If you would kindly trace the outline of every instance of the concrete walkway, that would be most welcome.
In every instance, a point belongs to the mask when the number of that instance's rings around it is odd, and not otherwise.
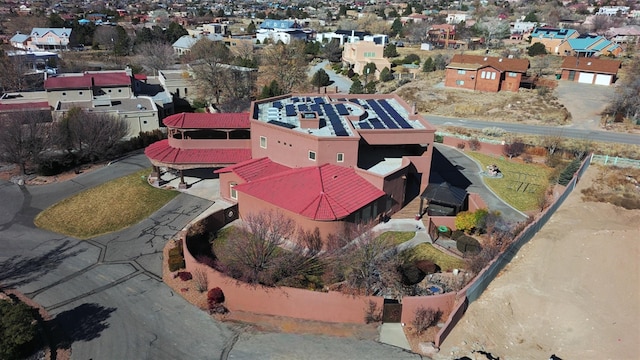
[[[403,327],[401,323],[384,323],[380,326],[380,330],[379,341],[382,343],[398,347],[407,350],[411,351],[411,347],[408,341],[404,332]]]

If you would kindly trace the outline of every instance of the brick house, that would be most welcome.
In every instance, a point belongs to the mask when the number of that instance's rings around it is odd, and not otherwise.
[[[571,81],[588,84],[592,84],[608,86],[615,82],[618,70],[623,62],[615,60],[595,58],[588,58],[566,57],[561,66],[561,79]]]
[[[523,75],[525,75],[530,65],[528,59],[513,59],[507,58],[472,55],[456,54],[453,57],[445,72],[445,87],[492,92],[504,91],[502,90],[518,92]]]

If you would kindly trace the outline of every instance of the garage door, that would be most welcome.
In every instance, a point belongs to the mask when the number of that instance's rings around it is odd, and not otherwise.
[[[579,75],[578,82],[580,83],[584,83],[593,84],[594,74],[592,73],[582,73],[582,71]]]
[[[600,85],[605,85],[607,86],[611,84],[612,75],[597,74],[595,78],[595,84]]]

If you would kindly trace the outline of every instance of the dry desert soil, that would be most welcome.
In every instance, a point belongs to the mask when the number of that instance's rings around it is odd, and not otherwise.
[[[598,174],[599,168],[592,166],[566,201],[540,232],[520,250],[516,257],[490,285],[477,301],[473,302],[458,325],[444,342],[435,360],[465,357],[485,359],[475,351],[485,351],[503,359],[548,359],[552,353],[563,359],[612,359],[616,360],[639,359],[640,350],[640,210],[627,210],[607,203],[583,202],[580,190],[589,187]]]

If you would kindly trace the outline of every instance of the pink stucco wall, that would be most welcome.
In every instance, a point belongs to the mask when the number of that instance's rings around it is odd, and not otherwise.
[[[268,157],[273,161],[292,167],[318,166],[327,163],[348,167],[356,167],[359,137],[322,137],[295,131],[258,121],[252,120],[251,125],[252,132],[251,136],[252,158]],[[260,146],[260,137],[265,137],[267,142],[266,149]],[[316,161],[309,160],[309,151],[316,151]],[[344,153],[344,162],[337,162],[337,153]]]
[[[448,313],[452,309],[455,302],[456,296],[456,292],[447,293],[438,295],[423,296],[403,297],[402,302],[402,310],[401,321],[409,325],[415,318],[415,312],[419,307],[423,307],[426,309],[431,308],[435,310],[439,310],[444,313]]]
[[[481,142],[481,146],[478,152],[485,154],[499,156],[503,156],[504,145],[498,144],[493,144]],[[443,144],[454,147],[456,147],[461,143],[465,143],[464,151],[470,150],[469,141],[463,139],[447,136],[443,136]]]
[[[248,149],[251,145],[251,140],[247,139],[177,139],[170,137],[168,137],[168,142],[171,147],[186,149],[200,149],[223,148],[239,148]]]
[[[238,200],[231,198],[230,193],[230,184],[232,183],[241,184],[246,182],[233,172],[227,172],[219,174],[220,192],[220,196],[225,199],[235,202]]]

